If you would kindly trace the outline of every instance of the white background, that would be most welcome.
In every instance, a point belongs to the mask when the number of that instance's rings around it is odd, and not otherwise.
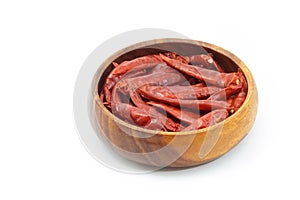
[[[299,23],[300,13],[296,1],[260,1],[256,2],[228,1],[110,1],[47,1],[0,1],[0,121],[0,199],[108,199],[109,197],[119,199],[186,199],[190,198],[221,199],[251,199],[263,197],[293,199],[299,199],[299,181],[300,177],[299,152],[299,108],[297,94],[299,90],[299,54],[300,38]],[[216,44],[234,53],[247,64],[256,80],[259,93],[259,111],[255,125],[250,133],[237,147],[221,158],[203,166],[177,171],[163,171],[140,175],[123,174],[102,166],[89,155],[82,145],[77,135],[73,119],[72,100],[75,81],[82,64],[90,53],[100,44],[114,35],[134,29],[147,27],[170,29],[196,40],[200,40]]]

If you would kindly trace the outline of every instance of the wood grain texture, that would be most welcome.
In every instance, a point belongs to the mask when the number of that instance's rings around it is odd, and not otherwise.
[[[106,140],[112,147],[116,151],[121,155],[129,159],[143,164],[164,167],[187,167],[206,163],[220,157],[231,149],[243,139],[251,129],[256,118],[258,99],[256,85],[251,73],[244,63],[237,57],[228,51],[217,46],[208,43],[197,41],[181,39],[160,39],[143,42],[133,45],[117,52],[105,61],[99,68],[94,78],[92,87],[94,98],[92,109],[94,114],[94,119],[98,129],[99,136],[102,140]],[[113,68],[110,62],[114,61],[119,63],[126,60],[153,53],[159,53],[166,51],[173,51],[181,55],[190,55],[208,52],[213,53],[215,60],[228,72],[237,71],[237,67],[242,70],[248,83],[248,91],[246,99],[241,108],[231,116],[222,122],[210,127],[204,129],[187,132],[169,132],[155,131],[141,128],[127,123],[118,118],[105,108],[99,98],[99,91],[101,91],[106,77]]]

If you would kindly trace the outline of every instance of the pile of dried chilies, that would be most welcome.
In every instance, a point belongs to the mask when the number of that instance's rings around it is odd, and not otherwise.
[[[212,54],[204,54],[189,56],[180,56],[173,52],[169,52],[164,54],[143,56],[129,61],[125,61],[119,64],[113,62],[114,68],[110,73],[106,79],[103,89],[100,94],[100,98],[104,105],[115,115],[127,122],[147,129],[167,131],[189,131],[204,128],[215,124],[223,120],[240,108],[246,97],[248,89],[246,79],[241,71],[226,73],[213,58]]]

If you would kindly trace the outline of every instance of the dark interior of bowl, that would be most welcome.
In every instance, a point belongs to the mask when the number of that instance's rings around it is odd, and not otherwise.
[[[114,62],[119,63],[120,63],[127,60],[131,60],[136,58],[142,56],[167,52],[174,52],[178,54],[179,55],[186,56],[190,55],[203,54],[212,53],[214,58],[223,69],[226,72],[236,72],[238,68],[237,64],[234,62],[229,58],[224,55],[217,52],[209,48],[207,48],[194,44],[183,43],[175,42],[177,43],[172,42],[171,43],[153,44],[154,45],[145,46],[145,47],[133,50],[122,55],[115,59]],[[98,83],[98,93],[100,94],[102,90],[105,80],[108,75],[114,67],[111,63],[106,69],[103,74]]]

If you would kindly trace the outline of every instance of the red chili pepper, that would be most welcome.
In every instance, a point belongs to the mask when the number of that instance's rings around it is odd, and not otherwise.
[[[235,73],[220,73],[216,71],[207,69],[201,67],[185,64],[177,60],[171,59],[167,57],[162,54],[160,54],[160,55],[165,62],[170,66],[188,75],[198,79],[207,83],[223,87],[225,87],[231,84],[237,84],[238,81],[239,83],[239,76]]]
[[[151,55],[147,55],[149,56],[145,56],[134,59],[130,61],[125,61],[120,64],[114,69],[112,71],[109,75],[108,78],[112,77],[113,76],[124,74],[132,70],[138,70],[147,69],[155,66],[160,64],[164,64],[164,62],[157,56]]]
[[[137,107],[141,108],[145,110],[149,110],[148,109],[147,105],[148,106],[142,99],[136,90],[132,91],[130,91],[130,97],[132,101],[135,105]]]
[[[203,54],[188,56],[184,57],[187,63],[190,63],[192,65],[198,65],[202,66],[206,68],[213,69],[215,69],[220,72],[223,73],[224,71],[219,65],[213,58],[213,54],[209,53],[207,54]]]
[[[112,63],[114,67],[118,67],[119,64],[115,62],[112,62]],[[126,62],[128,61],[123,61]]]
[[[104,94],[107,104],[110,107],[112,97],[111,97],[112,95],[110,91],[111,88],[115,89],[115,92],[112,91],[112,92],[116,99],[116,91],[120,89],[120,86],[114,87],[116,82],[107,82],[109,83],[105,84],[103,88]],[[146,73],[146,70],[142,70],[140,71],[136,71],[128,73],[122,76],[122,75],[118,77],[115,77],[115,80],[121,81],[122,79],[123,81],[129,78],[137,77],[142,75]]]
[[[177,73],[179,72],[173,73],[168,73],[162,72],[160,73],[155,73],[147,75],[127,79],[123,81],[120,81],[120,86],[125,93],[128,93],[129,90],[136,89],[144,85],[150,84],[159,85],[171,85],[179,82],[185,79],[184,78],[181,74]]]
[[[99,96],[100,101],[103,102],[104,102],[104,94],[102,90]]]
[[[163,54],[169,58],[177,60],[182,62],[183,63],[187,64],[189,63],[193,65],[201,65],[208,68],[214,68],[214,62],[213,57],[211,53],[207,54],[203,54],[187,56],[182,56],[178,55],[174,52],[168,52]]]
[[[215,69],[216,67],[217,71],[221,72],[219,73],[224,73],[225,72],[221,66],[215,61],[214,60],[214,64],[213,62]]]
[[[163,64],[156,65],[155,68],[154,66],[151,72],[151,74],[155,73],[159,73],[163,72],[168,73],[172,72],[176,72],[176,70],[169,66],[165,63]]]
[[[115,67],[110,73],[106,79],[105,81],[104,88],[105,95],[107,99],[108,103],[110,100],[110,94],[109,90],[121,79],[122,75],[129,72],[138,71],[153,67],[160,64],[165,64],[161,59],[159,56],[149,55],[150,56],[145,56],[134,59],[130,61],[125,61],[120,64],[113,62],[113,64]]]
[[[241,81],[241,85],[243,86],[240,92],[237,94],[232,103],[233,107],[234,110],[232,111],[237,111],[241,106],[245,100],[247,95],[248,87],[246,80],[244,76],[240,70],[238,71],[240,72],[238,72],[240,76]]]
[[[128,104],[123,103],[119,103],[115,105],[115,110],[114,114],[118,116],[124,118],[122,119],[126,119],[131,123],[133,123],[135,119],[130,115],[138,114],[136,113],[141,114],[141,118],[142,120],[142,116],[146,116],[144,117],[145,121],[147,118],[147,123],[143,122],[139,123],[142,124],[147,124],[149,123],[151,118],[150,118],[148,113],[137,108]]]
[[[146,112],[138,109],[132,106],[131,110],[130,111],[130,116],[131,118],[135,123],[136,124],[143,127],[149,124],[150,124],[151,120],[151,118],[149,114],[149,113]]]
[[[188,56],[186,57],[188,61],[188,63],[192,64],[193,65],[203,65],[204,67],[213,68],[214,66],[214,61],[211,55],[212,54],[205,55],[207,54],[198,54],[200,55],[196,55]]]
[[[189,124],[192,124],[196,119],[200,117],[201,116],[194,113],[187,111],[182,110],[175,107],[160,103],[156,102],[150,102],[152,101],[146,103],[156,107],[164,110],[176,118],[180,120]]]
[[[116,109],[114,114],[115,114],[120,117],[124,120],[124,119],[130,123],[136,125],[155,130],[165,130],[164,127],[164,126],[159,120],[158,121],[156,116],[153,116],[148,113],[147,112],[133,106],[132,106],[128,104],[120,103],[116,105],[115,109]]]
[[[217,109],[225,109],[229,110],[232,109],[232,108],[228,106],[226,102],[222,101],[202,100],[184,100],[168,98],[164,96],[156,95],[158,94],[151,92],[153,91],[147,91],[142,88],[140,88],[139,91],[145,98],[156,101],[159,101],[170,105],[183,107],[188,108],[204,110],[211,110],[212,108]]]
[[[242,91],[241,92],[237,94],[237,95],[233,101],[233,105],[234,111],[231,112],[233,112],[238,110],[238,108],[240,108],[246,98],[246,92]]]
[[[189,57],[185,56],[182,56],[178,55],[174,52],[166,52],[168,53],[164,53],[164,55],[170,58],[175,59],[187,64],[188,62],[189,64]]]
[[[124,81],[130,78],[136,77],[145,73],[145,70],[144,70],[142,71],[141,71],[129,73],[123,76],[121,80],[120,82],[119,82],[113,87],[111,95],[111,101],[107,101],[108,105],[111,105],[112,110],[114,110],[115,105],[119,103],[121,103],[120,93],[122,92],[121,85],[122,81]]]
[[[165,98],[180,99],[195,99],[199,98],[200,99],[209,97],[210,95],[215,93],[221,90],[221,88],[212,86],[207,87],[203,87],[203,84],[195,84],[197,85],[183,86],[154,86],[146,85],[140,88],[140,90],[147,91],[157,95],[167,97]]]
[[[203,116],[194,121],[194,123],[193,123],[187,127],[182,130],[183,131],[188,131],[195,130],[208,127],[209,126],[211,126],[221,121],[222,121],[228,117],[228,113],[227,110],[223,109],[216,109],[218,110],[214,110]]]
[[[231,96],[226,99],[226,101],[228,105],[228,106],[233,108],[233,105],[232,104],[234,99],[234,95]],[[231,110],[230,112],[232,112]]]
[[[143,101],[137,92],[138,91],[131,91],[130,94],[131,99],[136,106],[141,109],[151,114],[151,115],[158,116],[157,120],[165,126],[167,130],[174,131],[182,130],[183,126],[177,123],[176,123],[171,119],[159,112],[155,109],[150,106]]]
[[[241,88],[242,88],[242,84],[238,84],[240,85],[230,85],[227,87],[211,95],[208,99],[209,100],[225,100],[229,98],[230,96],[239,92],[240,92]]]

